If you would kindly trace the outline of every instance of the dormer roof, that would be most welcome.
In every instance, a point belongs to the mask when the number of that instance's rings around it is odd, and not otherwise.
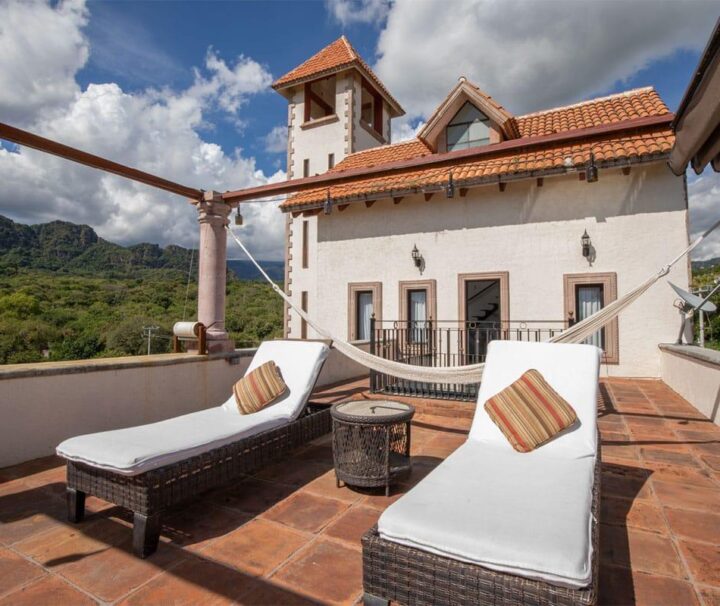
[[[505,139],[514,139],[520,136],[515,118],[509,111],[491,97],[483,92],[480,88],[468,81],[465,77],[461,77],[458,83],[430,117],[425,125],[418,134],[418,138],[429,144],[432,141],[436,140],[439,134],[462,106],[468,101],[474,105],[502,130]]]
[[[279,78],[272,84],[272,88],[281,93],[291,87],[310,81],[329,76],[348,69],[355,69],[363,76],[374,84],[390,106],[391,116],[395,117],[403,115],[405,111],[389,92],[380,80],[343,35],[295,68]]]

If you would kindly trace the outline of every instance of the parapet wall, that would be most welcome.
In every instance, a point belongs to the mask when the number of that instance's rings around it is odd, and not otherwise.
[[[256,349],[245,349],[214,356],[203,356],[188,354],[169,354],[63,362],[9,365],[0,366],[0,468],[54,453],[57,444],[71,436],[155,422],[221,404],[231,395],[231,385],[243,375]],[[367,375],[367,371],[333,349],[318,382],[319,386]]]

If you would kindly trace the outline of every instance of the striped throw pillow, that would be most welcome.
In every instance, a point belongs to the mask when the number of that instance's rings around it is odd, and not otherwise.
[[[516,381],[489,399],[485,404],[485,411],[506,437],[515,450],[522,452],[529,452],[539,447],[576,422],[577,418],[575,411],[547,382],[539,371],[532,369],[526,372]]]
[[[233,391],[238,408],[241,414],[250,414],[258,411],[274,401],[288,389],[276,364],[272,361],[268,361],[252,371],[234,384]]]

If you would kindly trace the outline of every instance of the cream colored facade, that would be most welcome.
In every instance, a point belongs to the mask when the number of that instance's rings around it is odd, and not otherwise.
[[[448,198],[438,193],[428,202],[421,195],[404,198],[397,206],[391,199],[379,200],[369,209],[362,203],[353,203],[343,212],[291,220],[294,227],[309,219],[308,268],[300,268],[296,254],[292,256],[293,296],[306,289],[309,312],[337,335],[348,337],[348,283],[382,282],[382,319],[393,320],[402,316],[399,288],[402,281],[434,280],[436,284],[436,320],[458,320],[461,305],[458,281],[460,274],[507,272],[509,297],[507,314],[512,322],[566,321],[564,275],[616,273],[618,297],[640,283],[682,250],[688,243],[686,191],[683,178],[674,177],[664,162],[635,166],[627,176],[619,168],[601,170],[598,183],[580,181],[577,174],[545,178],[541,187],[535,179],[510,182],[502,193],[495,185],[473,188],[463,197]],[[675,340],[679,315],[673,306],[674,294],[663,279],[618,319],[619,363],[603,365],[603,375],[660,377],[659,343]],[[688,264],[677,264],[667,279],[685,287],[689,280]],[[587,229],[597,256],[591,265],[582,255],[580,238]],[[411,260],[413,245],[418,248],[426,263],[422,276]],[[295,314],[290,315],[289,336],[300,336],[300,322]],[[301,229],[292,228],[292,250],[302,250]]]

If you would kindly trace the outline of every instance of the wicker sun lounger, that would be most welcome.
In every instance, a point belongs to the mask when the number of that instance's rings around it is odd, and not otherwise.
[[[180,503],[197,497],[206,491],[230,484],[242,476],[279,460],[299,447],[331,431],[330,408],[309,405],[307,401],[329,351],[328,343],[277,340],[261,344],[248,370],[272,358],[281,370],[289,388],[288,400],[295,398],[291,418],[284,418],[283,401],[252,415],[239,415],[232,410],[234,403],[232,398],[222,406],[150,425],[73,438],[58,446],[58,454],[67,459],[67,484],[68,516],[71,522],[81,522],[84,516],[86,494],[95,496],[131,510],[134,516],[133,551],[138,556],[144,558],[152,554],[158,546],[161,515],[168,509]],[[197,435],[204,427],[227,426],[229,422],[244,423],[248,426],[234,440],[231,426],[217,441],[203,445],[194,444],[181,456],[174,452],[163,452],[154,445],[146,448],[154,455],[142,461],[143,466],[139,474],[137,467],[115,469],[104,459],[93,453],[93,449],[103,455],[103,444],[114,444],[116,459],[125,452],[122,439],[132,431],[128,445],[137,440],[138,435],[148,437],[170,435],[170,440],[184,424],[192,435]]]
[[[408,493],[391,505],[362,539],[365,604],[376,606],[389,603],[441,606],[478,604],[507,605],[595,605],[598,597],[600,489],[600,444],[596,421],[599,351],[592,346],[497,342],[490,346],[474,422],[467,441]],[[529,368],[537,368],[574,407],[581,422],[573,429],[531,453],[516,453],[485,414],[482,404]]]

